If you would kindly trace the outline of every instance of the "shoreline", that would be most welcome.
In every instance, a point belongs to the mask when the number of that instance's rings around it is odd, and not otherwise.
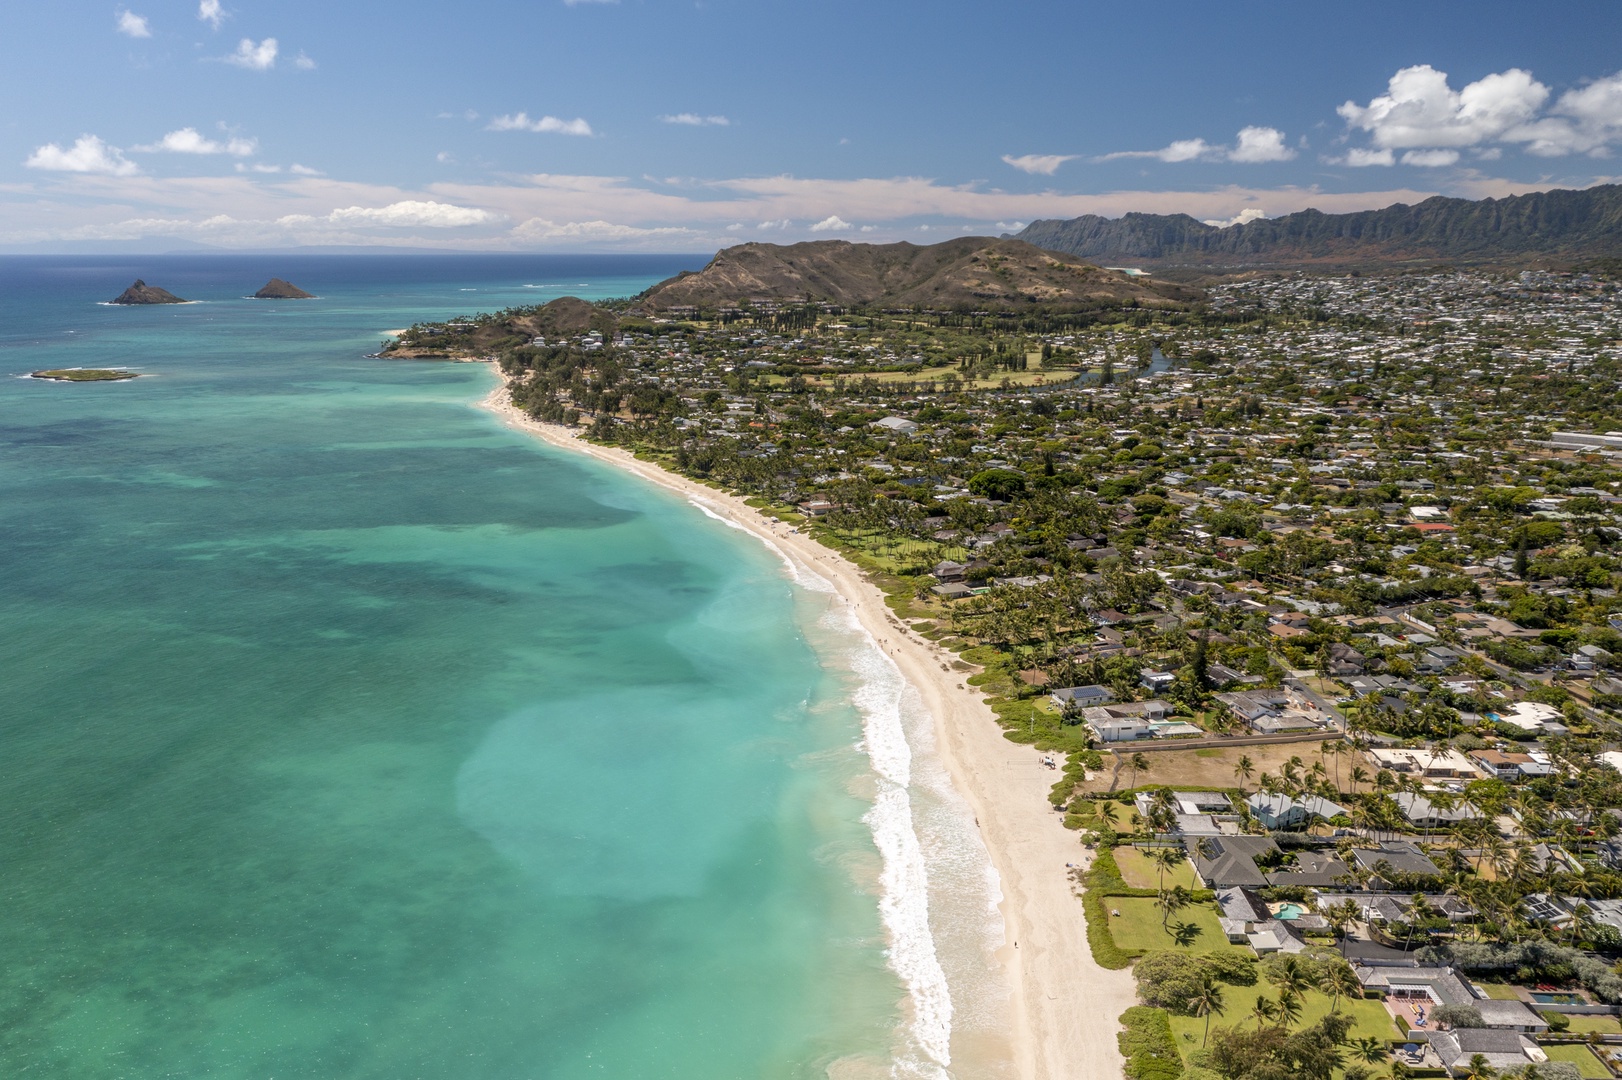
[[[559,448],[585,454],[698,503],[826,579],[866,633],[919,696],[933,721],[937,752],[954,788],[971,810],[1000,882],[1005,943],[996,955],[1007,979],[1012,1025],[1008,1034],[1016,1075],[1025,1080],[1120,1077],[1124,1063],[1115,1040],[1118,1016],[1137,1001],[1131,972],[1103,970],[1094,962],[1087,942],[1085,916],[1067,867],[1087,861],[1076,834],[1066,829],[1046,799],[1056,774],[1042,767],[1035,749],[1008,741],[980,694],[947,669],[955,655],[913,632],[888,609],[882,591],[867,581],[858,567],[811,537],[750,507],[742,498],[698,483],[620,450],[584,442],[568,429],[534,420],[510,404],[507,380],[497,371],[501,384],[477,404],[511,426]]]

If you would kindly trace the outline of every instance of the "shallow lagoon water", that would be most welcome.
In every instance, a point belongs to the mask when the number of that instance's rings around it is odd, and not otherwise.
[[[0,374],[50,367],[131,365],[145,377],[101,385],[0,378],[0,885],[0,1075],[257,1078],[797,1077],[871,1068],[938,1075],[914,990],[892,966],[879,899],[882,862],[869,821],[880,789],[863,746],[861,645],[818,590],[796,587],[771,552],[674,497],[511,432],[473,405],[493,383],[485,366],[368,360],[384,329],[568,293],[628,295],[694,260],[230,258],[0,260]],[[971,988],[993,934],[983,875],[949,794],[926,760],[912,810],[924,851],[940,857],[937,891],[959,874],[957,939],[938,961],[962,982],[957,1022],[995,1027],[996,994]],[[100,306],[137,276],[202,304],[131,309]],[[274,273],[320,295],[315,302],[241,300]]]

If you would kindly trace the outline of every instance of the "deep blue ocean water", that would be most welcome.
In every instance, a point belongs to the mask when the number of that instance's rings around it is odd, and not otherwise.
[[[672,257],[242,257],[0,258],[0,998],[0,1076],[99,1078],[759,1078],[934,1069],[917,1046],[916,973],[897,967],[880,913],[874,774],[861,742],[876,685],[895,714],[902,690],[852,662],[867,656],[818,590],[797,587],[773,553],[673,496],[507,429],[475,405],[495,383],[486,365],[370,360],[385,331],[422,320],[570,295],[625,296],[703,259]],[[117,365],[144,373],[121,384],[58,384],[24,378],[31,369]],[[137,276],[200,304],[129,309],[104,305]],[[319,295],[306,303],[243,300],[274,274]],[[924,841],[952,847],[953,812],[939,792],[915,797],[940,811]],[[974,933],[955,963],[973,968]]]

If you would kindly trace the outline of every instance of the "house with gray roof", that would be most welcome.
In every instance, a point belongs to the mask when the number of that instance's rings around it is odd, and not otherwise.
[[[1480,1054],[1490,1066],[1499,1071],[1522,1068],[1529,1063],[1547,1063],[1547,1056],[1530,1037],[1520,1032],[1504,1029],[1460,1029],[1431,1032],[1428,1037],[1432,1049],[1449,1076],[1466,1070],[1474,1055]]]
[[[1258,855],[1279,853],[1278,845],[1269,837],[1240,835],[1208,837],[1187,841],[1186,846],[1197,873],[1205,885],[1211,888],[1234,887],[1262,887],[1268,884],[1267,877],[1254,861]]]
[[[1253,817],[1267,829],[1285,829],[1302,827],[1318,819],[1328,820],[1334,816],[1347,813],[1344,807],[1318,796],[1309,796],[1298,799],[1282,794],[1268,794],[1259,792],[1246,798],[1246,805]]]
[[[1410,876],[1427,877],[1440,876],[1441,871],[1416,845],[1407,841],[1386,841],[1373,848],[1354,848],[1351,852],[1355,866],[1370,873],[1369,887],[1377,889],[1390,888],[1390,882],[1385,875],[1391,873]]]

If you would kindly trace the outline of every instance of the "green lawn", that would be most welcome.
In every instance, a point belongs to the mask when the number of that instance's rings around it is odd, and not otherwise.
[[[1252,987],[1222,985],[1226,1011],[1212,1017],[1211,1027],[1254,1027],[1256,1020],[1249,1016],[1258,995],[1277,1002],[1277,990],[1263,979]],[[1352,1017],[1355,1023],[1349,1034],[1350,1039],[1370,1037],[1385,1041],[1401,1035],[1381,1002],[1371,999],[1350,1000],[1343,998],[1339,1004],[1340,1011]],[[1170,1019],[1174,1037],[1185,1053],[1200,1045],[1205,1026],[1204,1018],[1172,1015]],[[1298,1028],[1313,1025],[1330,1011],[1330,997],[1314,991],[1308,991],[1304,996],[1302,1014]]]
[[[1106,910],[1122,912],[1119,917],[1111,916],[1108,922],[1117,947],[1124,949],[1159,950],[1175,950],[1196,953],[1239,951],[1240,947],[1230,944],[1220,926],[1215,906],[1209,903],[1193,905],[1176,912],[1166,925],[1173,931],[1180,925],[1192,928],[1192,936],[1186,944],[1180,944],[1170,931],[1162,928],[1163,913],[1155,907],[1155,899],[1146,897],[1105,897]]]
[[[1125,883],[1133,888],[1162,888],[1159,868],[1148,852],[1132,847],[1122,846],[1113,851]],[[1184,856],[1175,866],[1165,871],[1164,887],[1169,888],[1179,885],[1191,890],[1198,888],[1192,866]]]
[[[1596,1032],[1604,1034],[1622,1034],[1622,1025],[1616,1017],[1599,1015],[1593,1016],[1572,1015],[1567,1017],[1571,1024],[1569,1030],[1574,1033],[1585,1034]]]
[[[1474,983],[1487,993],[1489,999],[1498,1000],[1514,1000],[1518,999],[1517,989],[1514,985],[1483,982]]]
[[[1550,1060],[1568,1062],[1576,1066],[1581,1076],[1588,1080],[1609,1080],[1611,1074],[1607,1068],[1585,1044],[1556,1044],[1541,1047]]]

